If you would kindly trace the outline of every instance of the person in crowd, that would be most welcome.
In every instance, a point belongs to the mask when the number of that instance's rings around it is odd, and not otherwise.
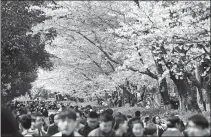
[[[185,124],[184,123],[182,120],[180,120],[178,128],[180,132],[184,133],[185,128]]]
[[[157,129],[157,133],[158,137],[162,137],[161,136],[166,129],[167,128],[167,124],[161,121],[161,118],[158,116],[154,116],[156,117],[153,117],[152,121],[155,125],[156,123]]]
[[[113,110],[109,108],[110,109],[106,109],[105,112],[106,114],[107,112],[107,114],[112,116],[113,114]]]
[[[58,112],[61,112],[64,108],[65,107],[61,104],[58,104],[59,109]]]
[[[114,123],[115,136],[120,137],[121,137],[126,133],[127,133],[128,128],[128,124],[126,116],[122,114],[118,114],[120,115],[115,116],[115,125]]]
[[[165,133],[162,134],[162,137],[169,136],[178,136],[176,137],[181,136],[185,136],[183,134],[179,129],[180,125],[180,121],[181,121],[179,117],[177,116],[172,116],[168,119],[169,123],[167,126],[167,130],[163,132]]]
[[[87,118],[84,112],[85,111],[82,111],[81,124],[85,125],[87,120]]]
[[[210,131],[209,127],[209,123],[208,120],[203,116],[198,114],[196,115],[191,116],[188,120],[186,132],[188,136],[189,137],[199,136],[202,137],[206,137],[210,136],[209,129]]]
[[[58,125],[58,120],[59,116],[60,115],[56,114],[55,113],[54,120],[55,125],[59,126]]]
[[[19,125],[16,122],[15,117],[14,117],[9,109],[5,107],[1,107],[1,126],[2,124],[1,129],[1,137],[22,137],[24,136],[20,133],[17,125]]]
[[[144,135],[144,127],[143,122],[139,119],[141,118],[134,118],[130,120],[130,125],[129,126],[130,130],[128,132],[126,136],[131,137],[139,137]]]
[[[157,126],[153,123],[147,123],[144,131],[144,136],[151,137],[157,137]]]
[[[131,115],[127,115],[127,119],[130,121],[132,118],[132,116]]]
[[[59,132],[58,129],[57,122],[54,121],[56,121],[55,118],[57,115],[51,114],[49,117],[49,121],[50,125],[48,127],[47,131],[47,135],[50,135],[51,136]]]
[[[44,122],[43,115],[39,112],[34,112],[32,115],[32,124],[30,130],[31,131],[35,132],[34,133],[33,135],[36,136],[45,136],[47,134],[44,129],[43,124],[44,126]]]
[[[32,132],[29,130],[31,126],[32,120],[30,116],[26,114],[24,114],[20,116],[18,122],[19,120],[19,128],[22,133],[23,136],[32,137],[33,136],[33,132]]]
[[[139,110],[135,112],[135,118],[140,118],[141,112]]]
[[[90,132],[95,129],[99,127],[98,117],[99,117],[96,111],[92,111],[90,112],[89,113],[87,118],[87,122],[83,128],[79,129],[79,132],[82,136],[87,137]]]
[[[46,134],[47,134],[47,130],[49,126],[49,118],[48,117],[44,117],[43,115],[43,127],[42,127],[45,133]]]
[[[59,130],[60,132],[53,135],[53,136],[58,137],[78,137],[82,136],[76,131],[75,132],[76,118],[77,118],[76,113],[73,109],[66,109],[64,110],[58,114],[58,124]]]
[[[146,116],[143,121],[144,126],[145,128],[147,124],[150,123],[150,117],[148,116]]]
[[[115,136],[115,132],[112,128],[113,118],[112,116],[106,113],[102,113],[104,114],[101,114],[99,119],[100,125],[99,123],[99,128],[95,129],[90,132],[88,136],[91,137],[99,137],[99,136],[103,137],[108,136],[113,136],[111,137]]]
[[[42,113],[44,117],[48,117],[48,110],[45,108],[43,108],[43,112]]]
[[[80,129],[84,127],[83,123],[82,125],[81,122],[83,113],[81,111],[77,110],[76,111],[77,118],[76,121],[76,128],[75,129],[78,133],[79,129]]]

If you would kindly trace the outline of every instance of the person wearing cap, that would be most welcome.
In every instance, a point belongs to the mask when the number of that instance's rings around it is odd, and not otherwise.
[[[92,111],[90,112],[89,113],[87,118],[87,122],[83,128],[79,129],[79,132],[82,136],[87,137],[90,132],[95,129],[99,127],[98,117],[99,117],[96,111]]]

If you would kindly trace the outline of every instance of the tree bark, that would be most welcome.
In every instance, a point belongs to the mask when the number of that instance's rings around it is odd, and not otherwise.
[[[193,76],[192,80],[194,84],[198,89],[198,91],[200,99],[199,98],[200,102],[197,103],[202,103],[204,110],[207,111],[205,98],[204,97],[202,91],[203,93],[203,85],[202,87],[203,83],[201,79],[203,78],[201,78],[202,70],[202,66],[200,65],[196,65],[195,68],[196,68],[195,71],[195,77]]]
[[[187,111],[188,110],[201,112],[201,111],[198,105],[197,100],[197,92],[196,87],[192,87],[191,89],[191,85],[188,82],[188,80],[186,76],[185,75],[183,79],[176,79],[174,75],[171,72],[170,74],[171,78],[176,86],[180,97],[180,109]]]
[[[163,102],[165,106],[170,104],[170,96],[169,98],[167,83],[166,78],[164,78],[160,81],[159,86],[159,91],[163,100]],[[162,75],[164,72],[164,71],[161,64],[160,64],[156,61],[154,60],[156,65],[157,71],[161,77]]]
[[[165,78],[164,78],[159,85],[159,90],[162,98],[164,102],[164,105],[169,105],[170,104],[170,100],[168,92],[167,83]]]

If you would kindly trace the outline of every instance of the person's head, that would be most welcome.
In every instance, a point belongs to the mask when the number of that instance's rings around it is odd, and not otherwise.
[[[144,135],[156,135],[157,133],[157,128],[156,124],[152,123],[148,123],[145,128]]]
[[[89,112],[87,119],[88,126],[92,129],[96,128],[98,126],[99,122],[98,121],[98,117],[99,117],[96,111],[93,111]]]
[[[141,114],[139,110],[135,112],[135,117],[140,117],[140,113]]]
[[[180,119],[180,118],[176,116],[172,116],[167,120],[169,121],[168,128],[178,128],[179,130],[179,125],[181,120]]]
[[[209,123],[208,121],[204,116],[200,115],[195,115],[191,116],[188,120],[187,127],[187,131],[186,129],[188,136],[203,136],[207,134],[208,133]]]
[[[100,127],[99,127],[102,132],[107,133],[111,131],[112,130],[113,118],[112,116],[106,113],[105,114],[101,114],[100,117],[99,121],[100,123]]]
[[[116,116],[115,117],[115,121],[114,130],[120,130],[124,133],[126,133],[128,129],[128,124],[126,116],[122,115],[124,114],[120,114]]]
[[[139,118],[134,118],[131,120],[132,132],[136,137],[139,136],[143,136],[144,130],[144,126],[142,122]]]
[[[19,125],[20,129],[25,129],[26,130],[30,129],[32,121],[31,117],[29,115],[25,114],[20,116],[19,117]]]
[[[155,116],[154,118],[153,116],[152,122],[156,124],[160,124],[161,121],[159,116]]]
[[[150,122],[150,117],[148,116],[144,118],[144,121],[146,124]]]
[[[76,112],[73,110],[71,109],[67,109],[63,111],[58,114],[58,126],[59,130],[63,133],[62,134],[66,135],[70,135],[74,130],[75,128],[76,117],[77,119]]]
[[[39,112],[34,112],[32,115],[32,126],[35,128],[40,129],[44,123],[43,115]]]
[[[132,119],[132,116],[131,115],[127,115],[127,119],[130,120]]]
[[[106,109],[105,112],[106,113],[109,115],[113,115],[113,110],[109,108],[110,109]]]
[[[117,112],[117,115],[121,115],[122,113],[121,112]]]
[[[54,116],[56,115],[52,114],[49,116],[49,122],[50,124],[54,123]]]

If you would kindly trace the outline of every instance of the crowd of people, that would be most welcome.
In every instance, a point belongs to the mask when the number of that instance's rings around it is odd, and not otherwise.
[[[67,137],[75,137],[79,136],[88,137],[97,137],[99,136],[104,137],[108,136],[123,137],[141,137],[139,136],[148,137],[183,136],[185,137],[198,136],[205,137],[210,136],[210,124],[206,117],[199,114],[189,117],[188,121],[184,122],[181,120],[180,116],[172,114],[164,119],[157,116],[141,116],[141,110],[137,111],[133,114],[126,115],[119,112],[114,114],[113,110],[109,108],[100,110],[96,110],[89,105],[84,107],[65,105],[58,105],[54,103],[49,106],[44,103],[30,103],[25,105],[21,103],[11,104],[5,107],[2,107],[1,117],[2,123],[2,128],[1,130],[2,136],[9,136],[32,137],[40,136]],[[52,112],[48,111],[50,108],[55,110]]]

